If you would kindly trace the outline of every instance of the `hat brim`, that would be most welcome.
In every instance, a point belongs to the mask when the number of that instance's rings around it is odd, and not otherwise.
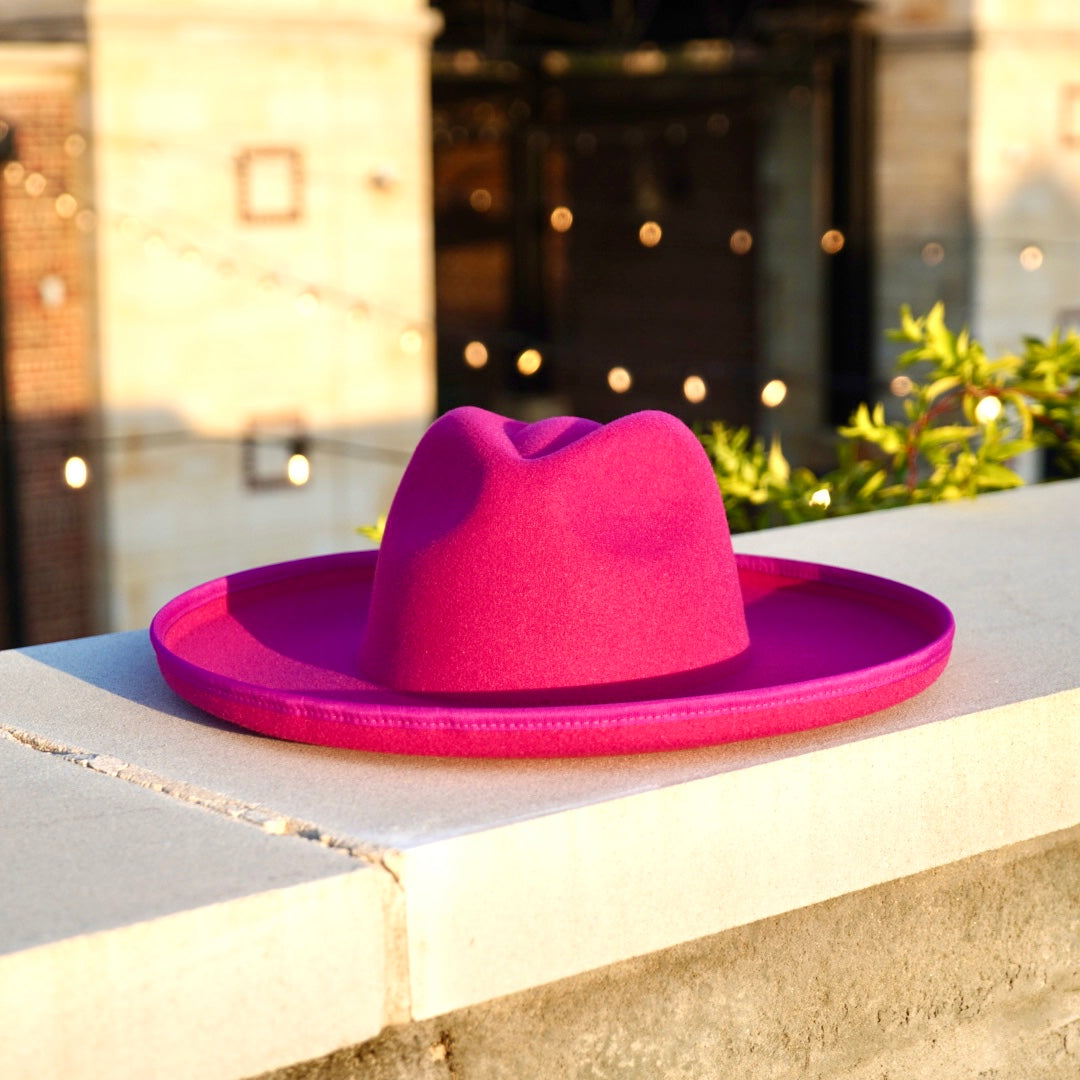
[[[814,563],[743,555],[736,556],[751,641],[747,661],[691,696],[585,704],[505,706],[401,693],[363,679],[356,663],[371,594],[377,551],[316,557],[258,568],[208,582],[173,599],[154,618],[149,633],[164,680],[184,699],[215,716],[254,731],[292,741],[372,751],[443,756],[545,757],[632,753],[701,746],[785,733],[844,721],[892,706],[922,691],[942,673],[951,651],[954,626],[949,608],[928,594],[888,579]]]

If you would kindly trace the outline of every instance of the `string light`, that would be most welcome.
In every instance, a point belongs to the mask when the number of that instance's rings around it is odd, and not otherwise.
[[[489,190],[483,188],[479,188],[472,191],[469,197],[469,201],[472,208],[479,213],[487,212],[491,208],[493,201],[492,196]]]
[[[401,333],[399,341],[400,347],[404,353],[415,354],[419,352],[423,344],[423,336],[419,329],[412,327],[408,327]]]
[[[751,233],[744,229],[738,229],[733,232],[729,240],[729,245],[732,252],[737,255],[745,255],[750,251],[753,244],[753,238]]]
[[[69,488],[78,489],[85,487],[89,479],[89,469],[85,459],[77,455],[71,455],[65,462],[63,472],[64,480]]]
[[[524,376],[531,376],[537,373],[542,365],[543,359],[541,354],[536,348],[528,348],[521,353],[518,357],[516,363],[517,370]]]
[[[833,255],[838,253],[843,249],[845,242],[845,236],[840,230],[834,229],[830,229],[825,232],[821,239],[821,247],[824,252],[829,255]]]
[[[731,126],[729,117],[721,112],[710,115],[706,123],[706,129],[709,134],[715,137],[721,137],[727,134]]]
[[[311,471],[309,458],[300,450],[296,450],[288,459],[286,467],[286,473],[289,483],[297,487],[306,485],[310,479]]]
[[[945,251],[944,247],[940,242],[932,241],[925,244],[921,251],[921,258],[924,264],[928,266],[936,266],[941,264],[945,257]]]
[[[632,378],[628,370],[624,367],[620,366],[616,366],[609,370],[607,377],[607,381],[610,388],[614,393],[621,394],[626,392],[631,388],[632,382]]]
[[[898,397],[904,397],[911,393],[914,387],[912,379],[906,375],[901,374],[896,376],[891,380],[889,385],[891,393]]]
[[[781,379],[771,379],[763,388],[760,395],[761,402],[768,408],[776,408],[783,402],[787,394],[787,386]]]
[[[573,215],[571,210],[565,206],[558,206],[551,211],[550,218],[550,223],[553,229],[560,233],[565,233],[570,229],[573,223]]]
[[[290,283],[286,277],[266,267],[244,266],[245,260],[222,252],[214,252],[148,223],[129,213],[112,218],[112,224],[122,236],[140,243],[146,254],[154,256],[173,255],[187,268],[211,267],[224,280],[233,279],[245,272],[255,279],[258,289],[265,294],[278,293]],[[38,171],[29,171],[21,161],[15,160],[6,163],[1,174],[5,182],[14,187],[21,185],[35,199],[51,189],[57,192],[51,203],[59,219],[71,221],[80,232],[90,233],[98,226],[98,214],[92,207],[81,205],[79,198],[64,189],[64,185]],[[372,306],[367,301],[330,288],[316,288],[296,281],[293,302],[299,313],[313,315],[329,302],[345,310],[350,323],[357,323],[370,317]],[[401,339],[403,350],[419,352],[423,342],[422,329],[407,325]],[[86,136],[74,131],[64,141],[65,152],[72,158],[81,156],[88,147]],[[400,320],[401,314],[379,305],[386,316]],[[156,142],[149,149],[161,149]]]
[[[54,205],[57,214],[62,218],[67,219],[73,217],[76,213],[78,209],[78,202],[73,196],[65,192],[56,197]]]
[[[1028,245],[1022,249],[1019,255],[1019,261],[1022,268],[1026,271],[1032,272],[1038,270],[1043,265],[1044,259],[1043,251],[1036,245]]]
[[[654,221],[646,221],[640,226],[639,233],[639,240],[642,245],[648,248],[656,247],[660,243],[662,236],[662,230],[660,225]]]
[[[688,401],[694,404],[701,403],[707,395],[707,387],[705,381],[699,376],[695,375],[691,375],[684,380],[683,387],[683,394]]]
[[[470,368],[477,369],[483,368],[488,363],[489,355],[488,350],[484,343],[478,340],[473,340],[466,345],[463,351],[463,355],[465,362]]]
[[[821,488],[814,491],[809,497],[809,505],[823,509],[828,509],[831,503],[831,495],[827,488]]]
[[[1003,410],[1001,399],[995,395],[991,394],[982,398],[975,407],[975,417],[980,423],[990,424],[1000,416]]]

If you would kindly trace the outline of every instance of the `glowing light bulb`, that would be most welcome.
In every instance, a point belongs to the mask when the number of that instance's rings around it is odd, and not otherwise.
[[[419,352],[423,344],[423,336],[420,330],[411,327],[404,330],[400,336],[399,343],[402,351],[411,354],[415,354]]]
[[[632,377],[627,369],[618,365],[608,371],[607,380],[609,387],[614,393],[621,394],[626,392],[631,388],[632,382]]]
[[[936,266],[941,264],[945,257],[945,250],[943,245],[936,241],[932,241],[925,244],[921,251],[921,258],[924,264],[928,266]]]
[[[994,395],[989,395],[982,398],[978,403],[975,409],[976,420],[984,424],[989,424],[998,418],[1003,410],[1001,399]]]
[[[568,207],[562,206],[558,206],[552,210],[550,217],[550,222],[553,229],[558,232],[563,233],[567,232],[571,227],[573,223],[573,213]]]
[[[824,509],[827,509],[831,503],[831,496],[829,491],[825,488],[820,488],[812,493],[809,498],[810,505]]]
[[[836,254],[841,251],[845,243],[845,236],[840,230],[834,229],[830,229],[825,232],[821,239],[821,248],[827,254],[831,255]]]
[[[73,455],[66,460],[63,473],[65,482],[71,489],[81,489],[87,484],[89,477],[89,470],[87,462],[81,456]]]
[[[656,221],[646,221],[641,226],[639,230],[639,240],[642,245],[648,248],[656,247],[660,243],[662,236],[662,228]]]
[[[684,380],[683,387],[683,394],[689,402],[697,404],[703,401],[707,395],[707,387],[705,381],[699,376],[695,375],[691,375]]]
[[[35,198],[41,196],[47,188],[48,182],[45,176],[37,172],[31,172],[26,178],[24,187],[28,193]]]
[[[733,232],[729,240],[729,245],[732,252],[737,255],[745,255],[751,250],[753,243],[753,238],[751,233],[744,229],[740,229]]]
[[[1027,271],[1031,272],[1039,269],[1043,265],[1044,259],[1044,253],[1037,245],[1028,245],[1019,253],[1019,260],[1022,268]]]
[[[772,379],[763,387],[760,396],[762,403],[768,408],[776,408],[783,402],[787,394],[787,386],[781,379]]]
[[[516,363],[517,370],[524,376],[533,376],[541,367],[543,360],[541,353],[536,348],[530,348],[523,351],[518,357]]]
[[[488,350],[484,343],[478,340],[468,342],[463,351],[464,361],[470,368],[477,369],[483,368],[487,364],[489,357]]]
[[[493,201],[492,196],[489,190],[483,188],[479,188],[472,191],[469,197],[469,201],[472,209],[479,213],[484,213],[491,209]]]
[[[57,214],[62,218],[67,219],[73,217],[78,210],[78,204],[76,199],[68,193],[63,193],[56,198],[54,205]]]
[[[307,456],[301,452],[295,452],[289,457],[286,468],[287,479],[293,486],[302,486],[308,483],[310,476],[310,462]]]

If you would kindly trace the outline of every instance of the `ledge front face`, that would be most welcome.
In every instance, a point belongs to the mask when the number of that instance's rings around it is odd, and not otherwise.
[[[883,512],[735,538],[738,550],[831,563],[894,578],[938,595],[957,616],[953,659],[940,680],[916,699],[871,717],[803,734],[679,753],[560,761],[468,761],[390,757],[281,743],[240,731],[187,707],[163,686],[144,633],[112,635],[0,654],[0,726],[18,734],[14,773],[20,845],[36,834],[51,851],[80,849],[82,832],[60,806],[34,795],[46,754],[49,773],[95,782],[81,797],[110,817],[116,802],[137,796],[132,819],[182,852],[201,850],[203,831],[236,856],[207,859],[194,875],[209,891],[176,892],[177,874],[159,870],[148,848],[140,890],[128,894],[121,914],[103,862],[80,922],[60,902],[65,881],[81,880],[71,862],[54,858],[22,930],[0,958],[0,996],[12,993],[10,977],[32,952],[66,949],[86,935],[112,937],[154,920],[205,911],[219,901],[279,894],[286,923],[294,888],[334,889],[334,881],[373,880],[359,920],[371,956],[344,998],[364,1002],[372,1023],[438,1014],[1080,823],[1080,659],[1080,582],[1062,573],[1080,528],[1080,484],[1067,482],[952,504]],[[221,978],[257,988],[260,977],[225,952],[215,958]],[[8,1016],[48,1014],[63,1002],[24,991]],[[341,987],[314,979],[310,1002],[342,1000]],[[331,937],[311,942],[309,955],[333,964]],[[101,1062],[84,1059],[69,1075],[92,1075]],[[332,1049],[298,1048],[291,1061]],[[232,871],[246,865],[262,867],[261,876]],[[129,1019],[116,1015],[117,1040]]]

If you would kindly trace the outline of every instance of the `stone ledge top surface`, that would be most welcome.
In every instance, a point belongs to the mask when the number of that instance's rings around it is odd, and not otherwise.
[[[1059,483],[958,503],[902,509],[737,537],[737,550],[825,562],[887,576],[924,589],[951,605],[958,623],[953,658],[941,679],[918,698],[873,716],[817,731],[698,750],[635,757],[545,761],[476,761],[383,756],[283,743],[235,729],[184,704],[162,684],[145,632],[111,635],[0,653],[0,727],[22,745],[7,748],[32,774],[50,754],[50,769],[90,769],[102,808],[133,793],[170,819],[160,825],[161,842],[183,851],[210,822],[256,866],[262,845],[276,858],[309,845],[319,857],[295,873],[306,880],[374,881],[356,918],[368,930],[363,948],[383,949],[377,974],[369,959],[368,1026],[442,1013],[1080,823],[1080,658],[1080,580],[1070,572],[1080,527],[1080,483]],[[89,889],[81,920],[43,900],[6,945],[0,931],[0,989],[29,940],[38,951],[101,932],[110,889]],[[85,825],[65,827],[62,809],[26,811],[38,799],[30,782],[14,785],[16,809],[42,836],[41,873],[62,890],[70,868],[63,853]],[[161,920],[168,879],[149,857],[127,925]],[[258,872],[229,886],[222,913],[242,894],[288,896]],[[211,882],[228,878],[227,860],[210,849],[199,871]],[[204,912],[209,897],[192,896],[178,906]],[[55,1007],[31,997],[20,1001],[22,1011]]]

